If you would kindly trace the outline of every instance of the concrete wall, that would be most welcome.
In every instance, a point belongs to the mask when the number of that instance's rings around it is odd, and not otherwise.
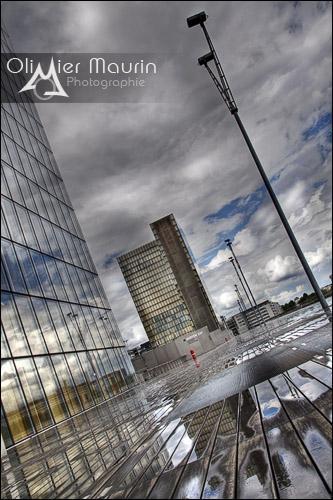
[[[177,360],[183,357],[187,359],[191,358],[190,350],[192,349],[199,355],[207,352],[224,343],[230,345],[230,341],[234,339],[234,336],[231,330],[225,330],[217,329],[212,332],[209,332],[207,327],[203,327],[197,331],[184,335],[169,343],[144,352],[140,355],[131,360],[136,371],[151,369],[157,366]]]

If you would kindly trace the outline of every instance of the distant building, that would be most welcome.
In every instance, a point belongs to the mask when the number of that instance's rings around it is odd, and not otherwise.
[[[254,328],[260,324],[259,313],[256,314],[256,310],[252,307],[231,317],[227,322],[228,327],[237,335],[242,333],[249,329]],[[267,321],[281,314],[282,310],[281,306],[276,302],[267,300],[263,302],[258,304],[258,306],[261,316],[264,321]]]
[[[151,224],[151,228],[155,236],[155,240],[144,245],[119,257],[118,262],[152,347],[165,344],[180,336],[207,326],[209,331],[214,331],[220,327],[205,289],[195,266],[189,250],[173,215],[169,215]]]

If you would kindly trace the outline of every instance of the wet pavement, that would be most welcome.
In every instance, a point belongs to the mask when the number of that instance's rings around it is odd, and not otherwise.
[[[200,369],[190,362],[162,376],[142,384],[111,400],[10,449],[2,478],[2,498],[217,498],[329,498],[332,485],[331,466],[331,372],[332,368],[331,331],[323,315],[315,313],[306,318],[287,317],[285,326],[246,343],[236,346],[232,353],[222,354],[218,348],[200,357]]]

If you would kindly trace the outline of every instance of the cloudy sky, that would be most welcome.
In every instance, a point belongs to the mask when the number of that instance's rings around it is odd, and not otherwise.
[[[204,9],[209,16],[207,24],[231,85],[244,123],[301,245],[321,285],[329,283],[331,263],[331,2],[241,2],[98,2],[94,1],[6,2],[4,11],[7,27],[17,52],[153,52],[167,54],[172,63],[163,83],[171,96],[168,103],[98,104],[40,104],[39,111],[62,174],[123,335],[130,347],[145,340],[145,334],[115,259],[118,254],[128,251],[152,239],[149,223],[172,212],[185,233],[217,312],[228,316],[235,312],[234,277],[224,242],[225,238],[231,238],[258,300],[268,298],[282,303],[309,290],[309,286],[264,188],[234,120],[227,111],[206,72],[195,63],[198,57],[208,51],[200,28],[186,29],[186,17]]]

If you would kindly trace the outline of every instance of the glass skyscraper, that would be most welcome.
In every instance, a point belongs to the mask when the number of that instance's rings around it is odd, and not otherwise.
[[[1,415],[2,437],[6,448],[87,410],[126,390],[133,380],[134,371],[69,198],[35,106],[32,102],[21,102],[16,80],[2,71],[3,95],[1,110],[2,121],[1,140],[2,151],[1,162],[1,306],[2,404]],[[11,52],[6,32],[2,29],[2,52]]]
[[[118,261],[135,305],[150,342],[153,347],[169,343],[180,336],[207,326],[209,331],[213,331],[219,328],[218,321],[204,286],[194,264],[191,254],[174,216],[171,214],[154,222],[150,225],[156,240],[150,242],[119,257]]]

